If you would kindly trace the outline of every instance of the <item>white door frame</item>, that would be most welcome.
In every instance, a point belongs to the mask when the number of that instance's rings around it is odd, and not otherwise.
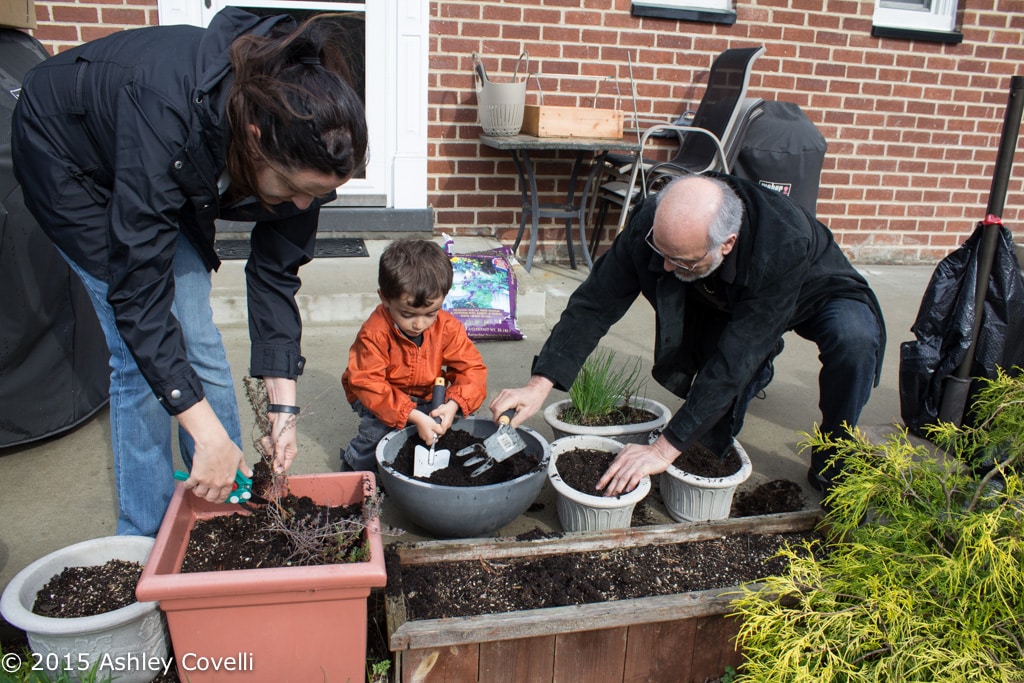
[[[339,205],[382,206],[399,209],[421,209],[427,207],[427,83],[429,52],[429,0],[373,0],[364,3],[328,2],[313,0],[209,0],[209,8],[206,0],[158,0],[159,24],[188,24],[205,27],[216,12],[228,5],[290,9],[306,9],[366,12],[366,109],[369,132],[369,159],[365,179],[354,179],[339,189]]]

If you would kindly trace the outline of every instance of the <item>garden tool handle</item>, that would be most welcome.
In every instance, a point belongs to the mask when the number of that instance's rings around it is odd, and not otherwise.
[[[432,411],[444,404],[446,393],[446,379],[442,376],[440,376],[435,379],[432,391],[430,410]],[[438,417],[434,417],[435,421],[440,424],[442,418]]]
[[[252,496],[251,489],[253,481],[239,470],[236,470],[235,481],[233,488],[226,501],[230,503],[237,503],[249,500]],[[173,475],[175,480],[184,482],[190,477],[190,473],[180,470],[176,470]]]
[[[504,412],[500,415],[497,422],[499,426],[506,426],[510,425],[512,417],[516,414],[516,408],[510,408]]]

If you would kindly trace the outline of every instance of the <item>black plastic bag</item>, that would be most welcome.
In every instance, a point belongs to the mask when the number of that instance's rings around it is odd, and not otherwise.
[[[933,274],[911,331],[917,340],[901,343],[899,378],[901,415],[907,428],[914,434],[924,436],[924,427],[937,423],[946,379],[954,375],[970,349],[975,310],[979,251],[984,230],[999,230],[984,306],[983,323],[976,343],[970,378],[995,378],[997,367],[1012,373],[1014,367],[1024,365],[1024,285],[1010,232],[1000,224],[980,225],[962,246],[941,261]],[[976,394],[975,380],[970,388],[969,398]]]

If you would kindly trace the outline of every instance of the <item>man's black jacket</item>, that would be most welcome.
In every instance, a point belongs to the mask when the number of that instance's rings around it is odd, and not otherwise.
[[[234,76],[227,53],[233,40],[243,34],[265,35],[291,19],[287,15],[262,19],[234,7],[220,11],[207,29],[188,26],[150,27],[125,31],[73,48],[41,63],[26,76],[14,119],[12,144],[16,175],[25,192],[27,205],[51,239],[89,273],[107,282],[118,328],[154,393],[171,414],[178,414],[204,397],[202,386],[187,359],[180,327],[171,310],[174,293],[172,264],[177,236],[182,232],[197,249],[209,269],[216,269],[220,262],[214,250],[215,218],[256,222],[251,237],[251,256],[246,268],[252,375],[295,378],[302,370],[300,316],[293,297],[299,288],[298,268],[311,259],[321,202],[302,212],[290,202],[265,211],[258,202],[232,209],[222,205],[219,181],[225,168],[228,140],[225,101]]]
[[[532,372],[550,378],[558,389],[566,390],[607,330],[626,313],[639,294],[644,296],[656,310],[656,337],[653,377],[676,395],[687,399],[670,421],[665,436],[676,447],[684,450],[714,425],[767,361],[784,333],[808,319],[833,297],[865,301],[876,314],[882,334],[876,366],[876,387],[879,378],[884,347],[884,324],[878,300],[863,277],[854,269],[825,227],[784,196],[743,179],[720,174],[735,190],[745,206],[744,220],[736,245],[715,273],[694,283],[684,283],[663,268],[663,261],[644,240],[653,223],[656,202],[651,197],[636,209],[627,229],[619,235],[574,294],[534,363]]]

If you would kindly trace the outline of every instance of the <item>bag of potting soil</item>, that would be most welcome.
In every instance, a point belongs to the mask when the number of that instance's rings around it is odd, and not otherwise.
[[[450,237],[446,236],[445,247],[453,267],[453,285],[441,306],[462,322],[470,338],[475,341],[500,340],[522,340],[523,336],[516,323],[516,304],[517,282],[512,266],[514,259],[508,246],[475,253],[456,254]]]

